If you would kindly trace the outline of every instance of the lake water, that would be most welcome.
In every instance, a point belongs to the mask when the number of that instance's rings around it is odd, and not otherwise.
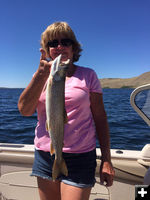
[[[150,143],[150,129],[146,123],[141,119],[133,109],[130,104],[130,95],[133,89],[103,89],[104,104],[107,114],[110,129],[111,141],[111,148],[120,149],[141,150],[145,144]],[[34,136],[34,131],[37,121],[37,117],[36,113],[30,117],[25,117],[21,116],[18,110],[17,105],[18,99],[23,89],[0,89],[0,142],[7,143],[33,144]]]

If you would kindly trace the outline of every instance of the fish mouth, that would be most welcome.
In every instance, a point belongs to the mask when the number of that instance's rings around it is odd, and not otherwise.
[[[54,61],[53,61],[51,74],[53,77],[55,73],[63,69],[64,70],[66,71],[69,67],[70,59],[68,59],[64,61],[62,61],[62,54],[61,54],[57,57],[56,57]]]
[[[70,62],[70,59],[65,60],[67,61],[62,61],[60,62],[60,66],[68,66]]]

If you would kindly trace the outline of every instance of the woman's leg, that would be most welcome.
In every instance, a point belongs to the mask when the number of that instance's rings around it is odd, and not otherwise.
[[[90,193],[92,188],[91,187],[85,188],[81,188],[65,184],[62,181],[61,183],[61,200],[89,200]]]
[[[43,179],[39,177],[37,177],[38,188],[40,197],[41,200],[61,200],[60,191],[60,183],[59,181],[55,181],[55,182],[45,179]]]

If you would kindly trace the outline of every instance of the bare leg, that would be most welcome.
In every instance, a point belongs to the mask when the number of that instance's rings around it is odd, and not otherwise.
[[[61,184],[61,200],[71,200],[69,199],[74,200],[89,200],[90,193],[92,188],[80,188],[73,186],[62,183]]]
[[[60,183],[59,181],[55,181],[55,182],[47,180],[48,179],[43,179],[39,177],[38,176],[37,180],[39,192],[40,198],[42,200],[59,200],[61,199],[60,194]]]

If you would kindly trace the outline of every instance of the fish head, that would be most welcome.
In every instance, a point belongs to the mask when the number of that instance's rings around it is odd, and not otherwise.
[[[68,67],[69,67],[70,59],[69,59],[66,61],[61,62],[61,55],[59,55],[53,62],[51,69],[51,76],[52,76],[54,81],[59,81],[64,79],[65,78]]]

